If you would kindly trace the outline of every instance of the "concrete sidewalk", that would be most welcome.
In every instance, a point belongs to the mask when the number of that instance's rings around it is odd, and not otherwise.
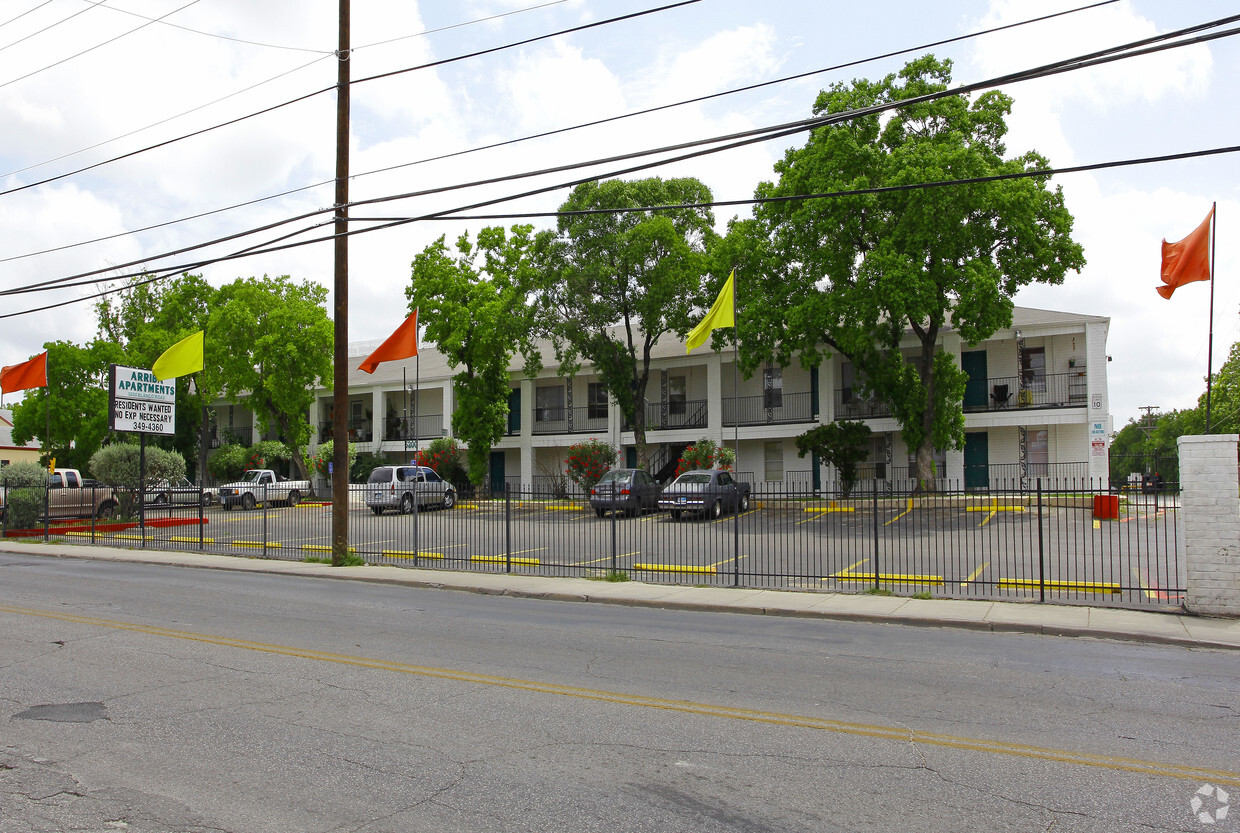
[[[1176,611],[1150,612],[1108,608],[979,600],[921,599],[846,593],[717,588],[518,575],[448,571],[374,565],[338,568],[320,564],[198,553],[0,540],[0,552],[37,556],[129,562],[338,579],[551,600],[868,622],[1068,636],[1081,636],[1210,648],[1240,649],[1240,620],[1191,616]]]

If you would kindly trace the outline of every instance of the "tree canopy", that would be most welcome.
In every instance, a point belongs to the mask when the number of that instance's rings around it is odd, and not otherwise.
[[[490,450],[506,431],[510,385],[509,364],[518,351],[525,357],[527,374],[537,374],[541,358],[534,344],[534,308],[528,300],[536,282],[531,250],[534,242],[532,225],[517,225],[508,233],[501,227],[487,227],[480,232],[475,245],[466,232],[457,239],[455,253],[450,251],[443,236],[420,252],[413,261],[411,281],[405,292],[410,310],[419,309],[419,325],[425,327],[425,337],[436,345],[454,373],[456,407],[452,417],[452,434],[468,445],[467,457],[470,482],[481,486],[488,472]]]
[[[647,466],[644,405],[649,378],[652,349],[660,337],[671,332],[683,338],[696,320],[690,316],[708,297],[708,250],[715,240],[712,211],[703,207],[665,207],[710,203],[711,191],[697,179],[696,178],[594,181],[577,186],[559,211],[600,213],[561,214],[555,236],[546,236],[537,251],[545,282],[542,296],[544,332],[556,346],[562,374],[574,373],[582,359],[590,363],[633,430],[640,466]],[[652,208],[647,212],[607,213],[607,209],[640,208]]]
[[[966,376],[940,343],[949,327],[971,345],[1010,325],[1015,291],[1032,282],[1057,284],[1084,264],[1082,249],[1070,236],[1073,220],[1058,188],[1049,189],[1047,176],[919,189],[921,184],[1025,172],[1049,166],[1035,151],[1005,159],[1004,136],[1012,99],[995,91],[971,99],[960,94],[905,105],[887,114],[864,115],[817,128],[803,147],[791,149],[775,167],[779,179],[758,186],[759,198],[860,191],[855,195],[764,203],[755,207],[753,220],[733,222],[725,249],[737,264],[739,280],[751,282],[738,315],[743,363],[751,369],[763,361],[818,363],[830,349],[842,353],[856,368],[859,386],[880,396],[900,424],[906,445],[917,453],[917,478],[927,489],[933,486],[933,450],[963,446],[964,422],[961,406]],[[880,80],[838,84],[818,96],[815,115],[835,114],[948,90],[952,63],[927,56]]]

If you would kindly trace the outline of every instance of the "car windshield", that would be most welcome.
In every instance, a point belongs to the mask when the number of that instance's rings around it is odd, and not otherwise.
[[[598,482],[600,484],[618,482],[627,482],[629,479],[629,472],[621,470],[614,470],[606,472]]]
[[[697,473],[693,474],[686,474],[677,479],[675,485],[705,485],[711,483],[711,475],[704,473]]]
[[[392,477],[392,469],[389,467],[378,467],[372,471],[368,479],[368,483],[386,483],[391,481]]]
[[[241,482],[256,482],[263,476],[264,472],[261,470],[250,470],[250,471],[245,472]]]

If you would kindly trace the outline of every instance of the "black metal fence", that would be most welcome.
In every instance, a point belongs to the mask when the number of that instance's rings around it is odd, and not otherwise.
[[[1137,490],[1117,493],[1084,480],[1039,480],[1029,489],[1014,481],[1009,489],[980,494],[956,487],[929,494],[860,487],[848,495],[798,484],[767,484],[740,514],[674,520],[668,512],[596,514],[585,499],[560,499],[546,491],[508,484],[502,492],[455,498],[452,508],[424,505],[416,512],[375,511],[371,486],[350,486],[349,537],[351,550],[370,564],[725,586],[862,592],[1151,607],[1181,604],[1185,585],[1176,534],[1178,495]],[[119,545],[194,550],[294,560],[330,559],[331,505],[307,499],[293,507],[262,496],[252,512],[193,501],[142,506],[142,522],[120,518],[41,519],[37,529],[6,534]]]

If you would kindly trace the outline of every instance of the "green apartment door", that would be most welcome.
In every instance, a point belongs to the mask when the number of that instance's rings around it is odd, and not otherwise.
[[[987,363],[987,359],[985,350],[967,351],[961,353],[961,369],[968,375],[964,396],[963,405],[966,410],[985,410],[988,404]]]
[[[492,451],[490,455],[490,484],[492,492],[503,492],[506,480],[505,461],[505,452],[501,451]]]
[[[988,488],[989,484],[988,463],[988,434],[984,432],[966,433],[964,452],[964,485],[966,489]]]

